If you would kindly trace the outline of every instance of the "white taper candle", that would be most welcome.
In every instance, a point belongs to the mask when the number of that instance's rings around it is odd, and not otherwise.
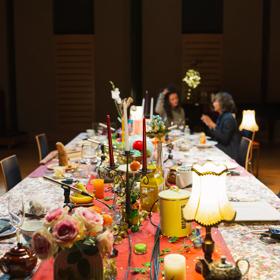
[[[150,119],[152,119],[153,115],[153,111],[154,101],[153,97],[151,98],[150,107]]]
[[[128,124],[127,108],[127,104],[125,100],[123,103],[124,119],[124,126],[125,138],[124,136],[125,140],[125,151],[130,151],[129,142]]]
[[[145,98],[143,98],[142,101],[142,117],[140,118],[143,118],[145,113]]]

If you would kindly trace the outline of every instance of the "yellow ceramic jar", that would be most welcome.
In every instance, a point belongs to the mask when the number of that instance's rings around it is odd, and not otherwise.
[[[190,196],[190,194],[188,191],[180,189],[169,189],[159,193],[160,209],[160,221],[162,234],[168,237],[183,237],[188,236],[191,232],[191,223],[186,222],[183,216],[183,210]]]

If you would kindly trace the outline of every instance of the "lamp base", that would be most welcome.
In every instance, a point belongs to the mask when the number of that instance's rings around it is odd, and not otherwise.
[[[206,227],[206,233],[202,247],[204,254],[204,261],[208,263],[210,263],[214,260],[212,260],[212,255],[214,251],[215,244],[213,238],[212,240],[211,231],[211,227],[207,226],[209,227]],[[198,261],[196,264],[195,268],[196,272],[200,273],[201,275],[203,272],[203,266],[201,261]]]

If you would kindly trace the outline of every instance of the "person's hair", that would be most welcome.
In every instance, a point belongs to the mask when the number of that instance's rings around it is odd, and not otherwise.
[[[220,103],[221,109],[223,113],[225,112],[236,113],[236,106],[231,94],[230,94],[226,92],[219,92],[214,96],[212,102],[217,101]]]
[[[180,97],[175,87],[173,86],[167,86],[169,87],[164,88],[168,90],[168,92],[165,96],[164,99],[164,109],[166,113],[168,119],[173,119],[172,110],[169,100],[169,96],[173,94],[176,94],[179,100],[179,102],[176,108],[180,107]]]

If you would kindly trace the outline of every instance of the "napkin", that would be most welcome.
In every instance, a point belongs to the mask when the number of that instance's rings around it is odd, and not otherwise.
[[[56,151],[51,151],[47,156],[40,161],[40,165],[41,163],[42,165],[47,163],[57,156],[57,151],[55,150]]]
[[[1,234],[8,230],[12,227],[9,221],[8,220],[0,219],[0,234]]]

